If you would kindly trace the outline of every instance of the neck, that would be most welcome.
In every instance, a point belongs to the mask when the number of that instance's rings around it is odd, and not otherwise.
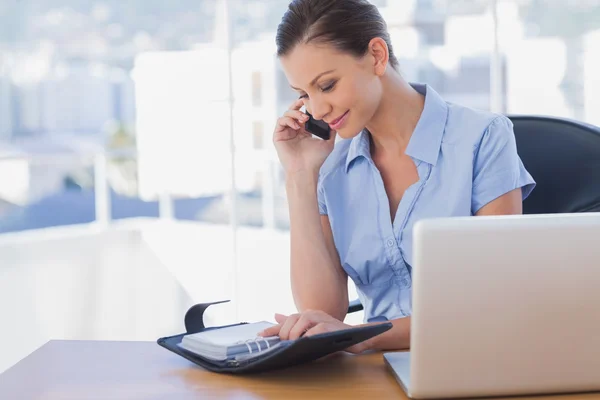
[[[372,140],[371,152],[373,157],[377,155],[378,157],[389,155],[394,156],[403,155],[424,108],[424,97],[414,89],[394,70],[390,68],[382,78],[383,90],[383,97],[375,114],[366,127],[371,134]]]

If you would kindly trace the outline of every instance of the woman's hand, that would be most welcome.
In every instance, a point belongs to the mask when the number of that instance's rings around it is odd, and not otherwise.
[[[278,336],[284,340],[295,340],[302,336],[309,336],[329,332],[352,328],[352,326],[346,324],[322,311],[308,311],[301,313],[288,316],[277,314],[274,317],[279,324],[269,328],[258,334],[262,337]],[[363,342],[348,348],[344,351],[357,354],[366,350],[365,343]]]
[[[332,132],[330,140],[324,140],[314,137],[303,128],[308,119],[308,115],[299,110],[303,105],[303,100],[299,99],[292,104],[282,117],[278,119],[273,136],[273,141],[280,161],[287,176],[299,172],[317,173],[328,156],[332,152],[335,141],[335,134]]]

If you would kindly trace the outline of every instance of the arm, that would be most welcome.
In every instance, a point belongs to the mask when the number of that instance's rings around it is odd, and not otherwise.
[[[286,189],[288,197],[290,216],[291,259],[291,283],[293,296],[297,309],[302,312],[312,309],[318,309],[340,320],[344,319],[349,303],[348,299],[347,276],[341,266],[337,252],[335,248],[329,221],[327,216],[320,216],[317,201],[317,185],[318,175],[302,172],[286,177]]]
[[[276,315],[277,325],[262,332],[262,336],[278,335],[285,339],[295,339],[303,335],[311,335],[348,328],[348,325],[322,311],[302,310],[302,314],[295,314],[290,316]],[[373,350],[398,350],[410,348],[411,318],[406,317],[389,321],[393,325],[392,329],[380,335],[351,347],[348,351],[355,353]],[[522,213],[521,188],[509,192],[484,205],[475,215],[506,215]],[[361,326],[375,325],[379,323],[358,325]]]
[[[493,215],[509,215],[522,214],[522,188],[517,188],[501,196],[487,204],[477,211],[476,216]]]
[[[512,122],[507,117],[497,117],[488,127],[484,133],[475,154],[473,170],[472,214],[477,216],[486,215],[499,215],[522,214],[523,207],[522,203],[529,195],[535,186],[535,182],[524,166],[518,155]]]
[[[259,335],[265,337],[278,335],[285,340],[294,340],[302,336],[308,336],[350,328],[351,326],[346,324],[322,311],[315,311],[310,310],[297,314],[287,316],[276,314],[275,318],[278,324],[263,331]],[[408,349],[410,346],[410,316],[389,321],[393,325],[391,329],[382,334],[353,346],[346,350],[352,353],[360,353],[371,350],[393,350]],[[357,326],[367,326],[381,324],[377,323],[362,324]]]
[[[411,317],[406,317],[389,321],[394,326],[390,329],[382,334],[358,344],[349,350],[356,353],[373,350],[383,351],[392,350],[401,350],[410,348],[410,331]],[[376,325],[378,323],[373,323],[371,324],[365,324],[360,326]]]

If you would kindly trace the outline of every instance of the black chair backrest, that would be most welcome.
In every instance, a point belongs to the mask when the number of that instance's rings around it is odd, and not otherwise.
[[[594,212],[600,211],[600,128],[572,120],[550,117],[526,116],[509,116],[513,123],[518,152],[525,166],[536,181],[537,186],[523,205],[523,214]]]

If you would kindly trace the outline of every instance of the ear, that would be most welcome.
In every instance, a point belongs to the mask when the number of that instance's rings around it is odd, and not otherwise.
[[[386,71],[389,61],[389,52],[387,44],[382,38],[376,37],[371,40],[369,44],[369,52],[373,58],[373,65],[374,71],[378,76],[382,76]]]

